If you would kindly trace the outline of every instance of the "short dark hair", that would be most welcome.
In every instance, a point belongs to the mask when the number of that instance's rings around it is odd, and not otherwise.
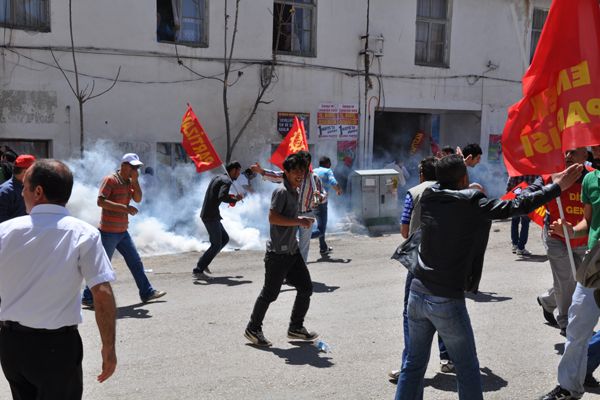
[[[423,159],[419,164],[419,171],[423,176],[424,180],[429,181],[436,181],[436,168],[437,160],[434,156],[430,156]]]
[[[473,143],[469,144],[467,144],[462,150],[463,155],[465,158],[471,155],[473,159],[479,155],[482,155],[482,150],[479,144]]]
[[[306,161],[307,166],[311,164],[312,160],[312,156],[311,155],[308,151],[302,150],[295,153],[301,157],[303,157]]]
[[[233,161],[227,165],[226,168],[226,169],[228,173],[232,170],[235,169],[241,169],[241,164],[237,161]]]
[[[7,162],[14,163],[17,157],[17,155],[14,151],[10,150],[8,150],[4,152],[3,155]]]
[[[436,178],[442,187],[450,189],[459,189],[459,183],[467,173],[466,165],[462,156],[454,154],[444,157],[437,161],[435,168]]]
[[[298,170],[296,169],[307,170],[308,164],[305,156],[298,153],[289,155],[284,161],[283,165],[284,170],[287,171]]]
[[[455,149],[451,146],[447,145],[449,146],[445,146],[442,148],[442,152],[450,154],[455,154]]]
[[[41,186],[48,201],[53,204],[66,205],[72,193],[73,181],[73,176],[71,171],[66,164],[58,160],[52,159],[40,159],[33,164],[28,172],[29,190],[33,191],[37,186]]]
[[[325,156],[322,156],[319,160],[319,166],[322,167],[326,167],[331,165],[331,161],[329,157]]]

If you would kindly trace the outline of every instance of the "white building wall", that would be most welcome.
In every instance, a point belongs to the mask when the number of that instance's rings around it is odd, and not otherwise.
[[[550,1],[510,0],[452,0],[449,68],[418,67],[414,62],[416,0],[370,0],[370,34],[384,36],[384,55],[373,63],[370,72],[382,75],[379,80],[375,78],[367,97],[378,96],[380,108],[420,110],[459,110],[481,112],[480,140],[486,156],[488,134],[501,134],[507,107],[518,100],[521,92],[520,79],[528,62],[532,6],[549,7]],[[110,92],[85,104],[86,136],[88,140],[103,138],[116,142],[136,142],[152,156],[156,142],[180,142],[179,125],[187,103],[191,104],[219,152],[224,156],[226,147],[221,84],[217,80],[201,79],[177,64],[175,45],[156,42],[156,10],[154,1],[79,0],[73,4],[73,19],[79,72],[95,77],[96,92],[106,88],[121,66],[119,82]],[[282,140],[276,129],[278,111],[310,112],[311,143],[316,145],[316,156],[326,154],[334,158],[337,140],[317,138],[317,109],[321,102],[358,103],[361,111],[361,143],[373,143],[373,119],[364,113],[364,78],[357,73],[364,68],[360,52],[364,45],[360,37],[365,34],[367,4],[366,0],[317,0],[316,57],[280,56],[276,80],[264,98],[272,103],[262,105],[233,156],[246,164],[269,154],[272,144]],[[77,104],[60,71],[52,66],[52,56],[46,48],[52,46],[63,68],[72,69],[69,47],[67,0],[51,0],[51,33],[42,33],[0,28],[4,48],[0,51],[0,137],[52,140],[52,156],[63,159],[79,153],[79,141]],[[234,57],[241,61],[234,64],[233,69],[242,68],[243,75],[229,91],[234,132],[249,111],[258,90],[260,67],[251,62],[270,60],[271,54],[273,5],[271,0],[242,0],[238,38]],[[177,46],[177,52],[185,65],[206,76],[222,73],[224,0],[209,0],[209,46],[205,48]],[[82,86],[91,85],[92,78],[82,77]],[[359,154],[368,157],[371,147]],[[365,129],[365,119],[371,125]]]

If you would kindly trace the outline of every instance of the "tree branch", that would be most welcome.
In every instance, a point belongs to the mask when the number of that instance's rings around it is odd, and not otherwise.
[[[119,66],[118,71],[112,83],[108,88],[101,92],[93,96],[91,91],[90,94],[86,99],[83,100],[86,101],[91,100],[103,95],[104,94],[111,90],[116,84],[120,75],[121,67],[122,66]]]
[[[60,71],[64,77],[68,84],[75,97],[78,97],[78,94],[73,87],[64,70],[59,63],[52,49],[53,48],[49,48],[50,52],[52,56],[57,67]]]

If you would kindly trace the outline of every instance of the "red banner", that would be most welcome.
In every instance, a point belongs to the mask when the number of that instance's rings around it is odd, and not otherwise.
[[[199,173],[213,169],[221,165],[222,163],[210,140],[189,104],[188,109],[184,115],[181,126],[181,132],[183,136],[182,145],[189,156],[195,164],[197,172]]]
[[[546,214],[547,210],[545,205],[543,205],[538,208],[532,212],[528,214],[529,217],[533,222],[542,227],[544,226],[544,221]],[[529,185],[525,182],[521,182],[520,184],[516,186],[503,196],[502,195],[501,200],[511,200],[517,197]]]
[[[600,144],[600,10],[597,0],[553,0],[532,63],[523,78],[523,99],[509,108],[507,121],[502,136],[502,147],[505,163],[509,176],[524,175],[538,175],[557,172],[564,168],[564,150]]]
[[[303,122],[296,117],[294,117],[294,121],[291,129],[271,157],[270,162],[277,166],[283,170],[283,162],[289,154],[294,154],[302,150],[308,151],[308,145]]]

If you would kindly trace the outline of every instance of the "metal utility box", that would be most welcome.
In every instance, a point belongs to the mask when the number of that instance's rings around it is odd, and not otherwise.
[[[399,177],[397,171],[392,169],[378,169],[374,170],[356,170],[350,176],[352,209],[356,216],[367,226],[381,225],[382,226],[397,226],[399,222],[398,187]]]

